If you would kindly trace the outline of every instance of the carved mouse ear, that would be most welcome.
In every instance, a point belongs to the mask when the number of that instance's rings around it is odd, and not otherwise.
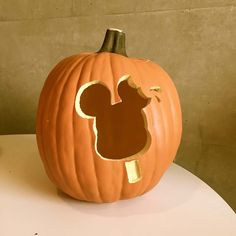
[[[126,76],[128,75],[122,77],[118,86],[118,91],[120,98],[121,96],[122,102],[123,102],[132,104],[133,107],[142,108],[143,108],[148,105],[149,101],[150,103],[150,98],[146,97],[144,93],[142,92],[141,88],[137,87],[137,86],[133,81],[130,76]]]
[[[119,80],[118,89],[118,93],[121,98],[122,99],[126,97],[127,95],[127,90],[129,90],[131,88],[129,84],[129,81],[131,84],[131,76],[129,75],[126,75],[122,76]]]
[[[85,118],[88,118],[95,117],[98,113],[103,111],[106,106],[109,107],[110,105],[110,97],[111,97],[109,89],[104,85],[98,82],[92,82],[84,85],[80,88],[77,94],[76,99],[75,105],[77,113],[81,116]]]

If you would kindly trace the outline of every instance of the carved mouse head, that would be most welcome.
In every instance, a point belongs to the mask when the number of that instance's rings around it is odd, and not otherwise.
[[[102,111],[105,111],[111,107],[111,95],[109,90],[106,85],[99,82],[93,82],[85,85],[79,92],[80,97],[79,106],[77,109],[78,113],[83,117],[87,118],[94,117]],[[118,93],[122,101],[122,104],[130,104],[133,109],[141,109],[148,105],[151,99],[147,97],[142,93],[141,88],[138,88],[132,80],[130,76],[126,75],[127,76],[123,76],[118,85]]]
[[[95,81],[84,85],[78,93],[79,110],[77,107],[78,114],[86,119],[95,118],[94,127],[94,131],[96,136],[95,149],[101,158],[110,159],[120,159],[129,158],[132,156],[136,155],[145,149],[145,151],[150,144],[150,135],[146,127],[145,116],[141,109],[148,105],[150,98],[146,97],[138,87],[134,84],[129,76],[123,76],[118,85],[118,93],[122,101],[111,105],[111,95],[109,90],[106,85]]]

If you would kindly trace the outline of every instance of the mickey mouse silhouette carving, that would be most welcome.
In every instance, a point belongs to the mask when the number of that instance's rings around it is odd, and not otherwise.
[[[138,153],[146,151],[150,144],[150,135],[146,127],[146,120],[145,113],[141,110],[148,105],[151,99],[145,96],[139,88],[134,84],[129,75],[125,75],[120,80],[118,87],[118,93],[122,101],[112,105],[111,102],[111,94],[107,86],[98,81],[94,81],[86,84],[81,87],[77,94],[76,101],[76,111],[81,116],[88,119],[93,118],[96,138],[95,148],[100,157],[106,159],[118,160],[121,159],[132,160]]]

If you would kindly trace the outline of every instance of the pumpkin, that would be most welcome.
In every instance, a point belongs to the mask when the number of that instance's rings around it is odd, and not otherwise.
[[[101,49],[94,53],[83,53],[66,58],[57,64],[49,74],[43,87],[39,100],[36,125],[36,133],[38,148],[47,174],[50,179],[58,188],[72,197],[80,200],[100,203],[105,202],[112,202],[122,199],[132,198],[143,194],[153,188],[158,182],[175,157],[180,142],[182,127],[180,103],[176,89],[168,74],[158,65],[146,59],[129,58],[126,54],[125,45],[125,33],[115,29],[108,29]]]

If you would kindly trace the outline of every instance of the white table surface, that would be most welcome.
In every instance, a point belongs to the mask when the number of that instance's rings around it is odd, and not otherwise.
[[[151,191],[140,197],[130,200],[125,200],[114,203],[102,204],[87,203],[74,200],[59,192],[49,181],[43,169],[39,156],[36,144],[35,135],[11,135],[7,136],[0,136],[0,236],[81,236],[92,235],[115,236],[136,235],[150,236],[154,235],[163,236],[175,235],[200,236],[236,236],[236,215],[220,196],[202,181],[189,172],[175,164],[171,165],[159,184]]]

